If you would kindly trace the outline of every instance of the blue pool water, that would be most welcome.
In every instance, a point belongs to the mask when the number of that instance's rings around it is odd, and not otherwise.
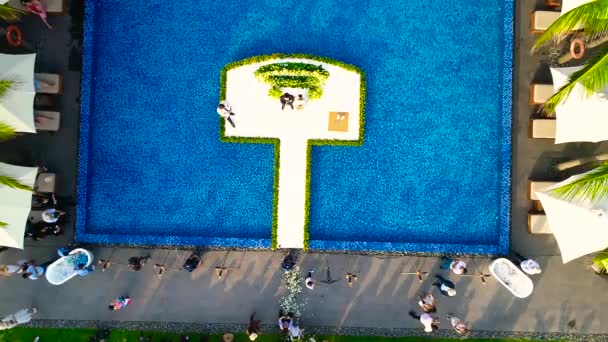
[[[321,146],[313,148],[309,230],[311,248],[484,253],[503,253],[509,249],[509,221],[512,17],[513,0],[436,2],[424,1],[343,1],[243,0],[203,1],[191,6],[183,2],[153,0],[87,1],[83,74],[77,239],[92,242],[160,244],[199,244],[215,246],[269,247],[273,212],[273,147],[266,145],[220,143],[216,107],[218,102],[220,71],[225,64],[256,55],[274,53],[305,53],[333,58],[359,67],[366,73],[367,95],[364,145],[360,147]]]

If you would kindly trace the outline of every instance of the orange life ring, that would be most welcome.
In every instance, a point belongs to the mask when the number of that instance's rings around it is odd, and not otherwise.
[[[570,52],[571,56],[575,59],[580,59],[584,56],[585,52],[585,44],[582,40],[577,38],[577,39],[572,40],[571,44],[570,45]],[[578,52],[575,51],[578,49]]]
[[[14,47],[20,47],[22,44],[22,32],[18,26],[14,25],[9,25],[6,29],[6,37],[9,44]]]

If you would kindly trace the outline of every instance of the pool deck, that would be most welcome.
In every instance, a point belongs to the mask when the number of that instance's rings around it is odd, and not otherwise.
[[[233,117],[235,128],[226,122],[225,137],[260,138],[272,138],[280,140],[280,150],[277,216],[278,220],[277,235],[277,247],[282,248],[304,248],[306,185],[308,141],[314,139],[323,140],[358,141],[359,137],[360,75],[337,66],[312,60],[287,58],[270,60],[263,62],[241,66],[227,71],[226,99],[235,113]],[[330,74],[325,84],[323,95],[319,100],[308,100],[303,109],[293,109],[287,106],[282,110],[280,100],[270,98],[268,94],[269,86],[256,79],[254,72],[261,66],[281,62],[300,62],[323,66]],[[350,114],[346,132],[327,130],[331,112],[346,112]],[[285,90],[296,96],[304,91],[295,89],[291,90]]]
[[[184,250],[111,248],[93,247],[96,257],[113,259],[115,263],[107,273],[97,272],[85,278],[76,278],[60,287],[54,287],[45,280],[32,281],[19,278],[2,279],[0,295],[2,313],[7,314],[28,306],[40,308],[36,323],[57,326],[118,326],[135,328],[214,329],[243,328],[251,311],[257,311],[266,332],[274,332],[278,299],[283,291],[280,285],[282,252],[235,252],[213,251],[205,253],[203,265],[192,274],[177,271],[190,252]],[[460,294],[453,298],[439,298],[439,313],[452,312],[472,324],[475,336],[509,336],[542,337],[547,333],[560,333],[552,336],[575,336],[581,341],[608,341],[608,335],[589,337],[578,334],[608,334],[606,279],[595,275],[587,267],[589,258],[581,258],[563,266],[553,236],[532,236],[527,233],[526,215],[532,206],[527,198],[527,180],[562,180],[580,169],[559,172],[555,165],[561,162],[608,152],[608,143],[555,145],[549,140],[532,140],[528,138],[528,121],[536,109],[528,105],[528,87],[531,81],[550,81],[548,66],[540,63],[540,57],[528,55],[534,36],[529,33],[529,12],[543,7],[540,1],[517,2],[515,46],[512,197],[512,249],[539,261],[545,271],[533,278],[535,289],[531,297],[523,300],[515,299],[491,277],[484,286],[477,277],[453,278]],[[407,316],[407,310],[416,309],[415,295],[429,288],[434,279],[426,278],[421,284],[413,276],[399,274],[419,270],[442,274],[437,257],[383,256],[308,253],[298,260],[304,270],[315,267],[317,280],[326,278],[325,266],[329,263],[332,278],[339,280],[332,284],[319,283],[317,289],[304,293],[309,298],[301,324],[308,329],[332,326],[345,333],[424,334],[418,323]],[[28,16],[21,25],[27,45],[38,52],[37,70],[64,74],[64,93],[56,102],[63,115],[61,131],[56,134],[25,135],[0,145],[2,161],[23,165],[42,164],[59,174],[59,196],[75,198],[77,162],[79,102],[79,22],[82,18],[74,1],[68,1],[70,10],[66,16],[48,18],[54,30],[48,31],[34,16]],[[72,240],[74,228],[72,221],[65,236],[34,242],[27,240],[25,251],[7,250],[0,253],[0,262],[7,263],[30,256],[42,262],[55,258],[55,249]],[[140,272],[129,272],[125,265],[129,257],[149,253],[153,260],[171,267],[164,278],[158,280],[149,264]],[[112,297],[121,294],[131,294],[134,303],[125,311],[109,312],[105,307]],[[480,257],[474,259],[466,258],[474,275],[476,268],[486,271],[490,258]],[[344,272],[355,272],[359,278],[352,288],[346,287]],[[227,274],[220,280],[215,277],[215,266],[228,266]],[[454,337],[444,322],[438,334]],[[26,52],[9,49],[3,40],[0,49],[10,52]],[[68,210],[73,218],[74,207]]]

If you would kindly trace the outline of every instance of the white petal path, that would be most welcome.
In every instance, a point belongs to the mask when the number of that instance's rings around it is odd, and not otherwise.
[[[234,115],[235,129],[226,122],[225,137],[278,138],[280,142],[280,153],[277,215],[278,219],[277,244],[278,248],[304,248],[304,238],[306,187],[307,147],[309,139],[359,141],[361,82],[361,75],[357,72],[344,69],[339,66],[314,60],[287,58],[269,60],[257,63],[245,65],[228,70],[226,80],[226,100],[231,104]],[[303,110],[287,108],[282,111],[280,101],[267,96],[270,86],[256,79],[254,73],[260,66],[280,62],[304,62],[316,65],[322,65],[331,74],[325,84],[322,99],[309,101]],[[346,132],[329,131],[330,112],[349,112],[348,128]],[[297,96],[294,89],[292,95]]]

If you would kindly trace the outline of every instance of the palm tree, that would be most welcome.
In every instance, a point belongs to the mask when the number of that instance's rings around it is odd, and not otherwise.
[[[607,271],[608,269],[608,249],[607,249],[598,253],[593,259],[593,263],[597,265],[599,273],[603,273]]]
[[[1,122],[0,123],[0,142],[6,141],[11,139],[16,136],[16,132],[13,127],[5,123]]]
[[[599,199],[605,198],[608,194],[608,162],[605,162],[598,167],[587,173],[575,180],[552,190],[552,193],[567,200],[577,199],[586,200],[593,202]]]
[[[576,30],[576,35],[585,41],[603,41],[608,35],[608,0],[594,0],[590,2],[575,8],[558,18],[537,40],[532,50],[533,53],[550,42],[559,43],[569,34]],[[602,91],[608,84],[608,47],[602,49],[599,53],[588,61],[584,68],[572,74],[568,82],[545,103],[542,107],[543,112],[549,115],[553,114],[556,106],[567,98],[578,83],[586,90],[586,96]],[[582,26],[583,30],[577,30]]]
[[[5,20],[3,21],[11,22],[18,21],[25,12],[21,10],[10,7],[6,5],[0,5],[0,19]]]

